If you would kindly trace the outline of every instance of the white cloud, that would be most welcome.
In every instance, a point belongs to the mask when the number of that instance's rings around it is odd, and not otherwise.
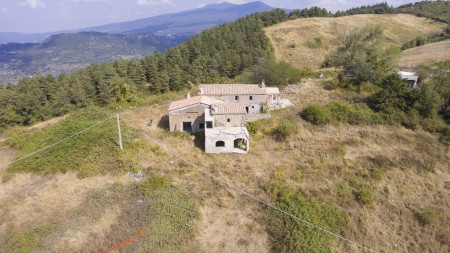
[[[20,2],[20,5],[35,9],[38,8],[42,8],[46,7],[46,4],[40,0],[26,0],[22,2]]]
[[[173,4],[171,0],[137,0],[136,4],[140,6],[150,5],[154,5],[169,4]]]
[[[5,14],[9,11],[8,10],[6,7],[0,6],[0,14]]]

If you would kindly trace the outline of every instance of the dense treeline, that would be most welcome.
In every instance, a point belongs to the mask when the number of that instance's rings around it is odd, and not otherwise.
[[[368,5],[366,6],[364,5],[360,7],[350,8],[349,10],[343,11],[338,11],[334,14],[338,17],[340,16],[344,16],[362,14],[384,14],[393,13],[395,9],[391,6],[389,6],[385,1],[384,3],[380,3],[372,5]]]
[[[401,125],[408,128],[413,129],[421,128],[427,131],[440,133],[442,142],[450,145],[450,84],[450,62],[445,62],[427,70],[430,75],[424,77],[425,81],[417,88],[413,89],[409,88],[408,83],[395,73],[388,75],[377,85],[376,90],[368,98],[367,104],[363,103],[350,104],[346,102],[334,101],[324,106],[320,105],[312,104],[306,107],[302,110],[301,115],[304,119],[314,124],[322,125],[324,124],[342,122],[355,125],[364,124],[378,124]]]
[[[300,74],[288,68],[280,67],[269,60],[273,55],[273,50],[262,28],[295,18],[322,16],[326,18],[333,15],[324,8],[314,7],[308,9],[299,10],[288,13],[279,9],[263,13],[257,13],[240,19],[235,22],[207,30],[163,54],[153,54],[141,60],[124,60],[98,65],[93,65],[69,75],[63,74],[58,77],[48,76],[39,76],[20,80],[17,85],[9,85],[5,88],[0,89],[0,128],[12,125],[27,125],[69,112],[74,109],[94,105],[104,106],[116,102],[133,102],[147,92],[162,93],[172,90],[181,90],[194,84],[205,83],[226,82],[233,79],[245,70],[254,69],[255,64],[268,63],[262,68],[257,68],[256,78],[263,77],[264,72],[269,74],[266,79],[283,80],[297,79]],[[343,50],[341,55],[328,59],[328,65],[343,65],[337,59],[345,59],[344,63],[346,74],[357,78],[359,84],[365,81],[378,82],[386,75],[377,75],[388,71],[391,59],[385,56],[392,53],[385,54],[374,47],[370,50]],[[349,15],[363,13],[390,13],[393,9],[385,3],[351,9],[346,12],[339,12],[335,15]],[[449,3],[427,3],[414,4],[425,14],[434,10],[432,6],[445,5]],[[272,73],[276,69],[287,70],[292,77],[288,78]],[[411,10],[408,4],[401,8]],[[248,79],[254,81],[256,76]]]
[[[425,1],[414,3],[406,4],[398,7],[394,9],[396,13],[402,13],[413,14],[419,17],[424,17],[449,24],[450,24],[450,2],[438,0],[439,1]]]
[[[251,66],[260,58],[264,58],[271,54],[271,47],[262,29],[266,25],[276,23],[287,18],[285,12],[278,10],[268,13],[252,15],[241,19],[231,24],[222,25],[216,28],[208,30],[161,55],[154,54],[139,61],[133,60],[125,60],[99,65],[94,65],[69,75],[63,74],[56,78],[50,75],[45,77],[41,76],[20,80],[17,85],[10,85],[0,91],[0,123],[2,127],[10,125],[27,125],[66,113],[72,109],[85,107],[92,104],[102,106],[114,102],[133,102],[136,93],[148,91],[158,93],[170,90],[180,90],[190,83],[209,82],[219,82],[237,75],[245,68]]]
[[[133,102],[141,95],[147,92],[156,93],[162,93],[172,90],[180,90],[199,83],[206,83],[227,82],[256,64],[271,58],[273,54],[271,45],[263,30],[264,27],[295,18],[317,16],[331,16],[330,12],[325,9],[315,7],[289,13],[279,9],[262,13],[256,13],[240,19],[233,23],[221,25],[215,28],[207,30],[162,54],[155,53],[139,61],[135,60],[124,60],[98,65],[93,65],[69,75],[63,74],[58,77],[49,76],[39,76],[20,80],[17,85],[9,85],[5,88],[0,89],[0,127],[5,127],[11,125],[29,125],[46,119],[64,114],[74,109],[94,105],[104,106],[116,102]]]
[[[417,15],[415,16],[429,18],[437,21],[445,23],[450,24],[450,12],[448,11],[450,8],[450,2],[438,0],[439,1],[425,1],[413,3],[405,4],[400,6],[396,8],[389,6],[386,2],[377,4],[358,7],[354,8],[344,11],[339,11],[335,13],[335,16],[342,16],[362,14],[382,14],[403,13]]]

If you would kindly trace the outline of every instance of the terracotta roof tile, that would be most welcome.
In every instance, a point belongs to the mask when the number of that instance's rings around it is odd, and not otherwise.
[[[222,103],[220,104],[216,104],[212,105],[212,108],[214,108],[213,114],[215,115],[220,114],[245,114],[247,113],[244,105],[240,104],[228,103]]]
[[[206,96],[197,96],[189,99],[185,99],[172,102],[169,107],[169,111],[177,110],[180,109],[198,104],[203,104],[209,106],[213,104],[217,104],[224,103],[223,101],[213,98]]]
[[[200,95],[264,95],[267,93],[266,92],[265,88],[261,88],[258,84],[203,84],[201,85],[200,86]]]

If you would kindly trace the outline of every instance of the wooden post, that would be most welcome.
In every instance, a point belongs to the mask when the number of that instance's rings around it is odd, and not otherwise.
[[[119,145],[121,150],[123,150],[122,140],[121,131],[119,117],[119,113],[116,114],[117,120],[118,131],[119,139]]]

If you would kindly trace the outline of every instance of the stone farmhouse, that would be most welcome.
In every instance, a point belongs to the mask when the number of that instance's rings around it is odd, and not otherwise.
[[[184,131],[190,133],[204,132],[205,140],[205,153],[245,153],[249,151],[250,141],[250,137],[245,124],[250,121],[270,116],[269,110],[283,107],[279,89],[275,87],[266,87],[263,82],[260,84],[206,84],[200,85],[199,96],[192,97],[188,94],[187,98],[182,100],[172,102],[169,107],[169,119],[170,131]]]

